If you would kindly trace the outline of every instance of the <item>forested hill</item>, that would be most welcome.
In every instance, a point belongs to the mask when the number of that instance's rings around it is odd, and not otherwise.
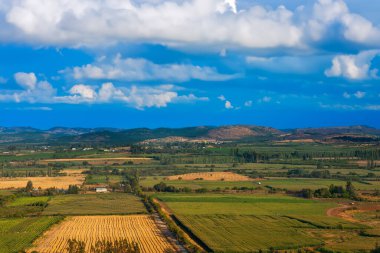
[[[278,141],[289,142],[293,141],[304,142],[320,141],[327,142],[379,142],[380,134],[380,130],[375,128],[364,126],[333,127],[319,128],[311,128],[287,129],[281,130],[269,127],[246,125],[219,126],[218,127],[206,126],[179,128],[163,128],[151,129],[145,128],[127,129],[105,128],[71,128],[57,127],[47,130],[43,130],[27,127],[0,127],[0,144],[5,145],[24,143],[50,145],[77,143],[118,145],[131,144],[141,142],[209,142],[232,141]]]

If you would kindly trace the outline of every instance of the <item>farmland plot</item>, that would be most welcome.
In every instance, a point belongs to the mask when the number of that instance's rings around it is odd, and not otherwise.
[[[26,247],[30,246],[33,240],[34,240],[53,224],[62,219],[58,216],[53,217],[49,217],[37,217],[15,218],[0,219],[0,253],[18,252]]]
[[[43,211],[43,215],[91,215],[126,214],[139,214],[146,213],[146,209],[140,199],[132,194],[116,193],[107,193],[105,194],[90,194],[68,195],[64,195],[54,196],[49,202],[47,208]]]
[[[180,175],[170,176],[167,178],[170,180],[201,180],[220,181],[252,181],[253,179],[246,176],[245,176],[230,172],[201,172],[199,173],[192,173]]]
[[[151,216],[147,215],[132,215],[128,216],[73,216],[68,218],[58,225],[54,226],[35,242],[34,247],[28,252],[36,251],[43,253],[66,252],[68,239],[74,239],[86,242],[86,252],[90,250],[91,246],[94,246],[97,240],[117,240],[126,239],[131,242],[136,242],[143,253],[159,253],[168,250],[176,250],[175,246],[172,245],[159,229]]]
[[[78,175],[74,176],[51,177],[28,177],[6,178],[0,178],[0,189],[22,188],[25,187],[28,181],[32,181],[34,188],[40,188],[45,189],[54,187],[60,189],[67,189],[71,185],[82,185],[84,181],[84,175]]]

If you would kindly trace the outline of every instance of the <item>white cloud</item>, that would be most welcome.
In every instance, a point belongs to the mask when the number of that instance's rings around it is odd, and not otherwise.
[[[370,50],[368,51],[363,51],[356,55],[339,55],[335,57],[332,61],[332,66],[325,71],[325,75],[329,77],[342,77],[353,80],[360,80],[370,78],[377,78],[377,69],[371,67],[371,63],[374,58],[380,54],[380,50]]]
[[[102,0],[95,1],[91,0],[51,0],[3,0],[7,2],[2,7],[5,23],[3,40],[15,40],[41,44],[77,46],[84,45],[91,46],[106,45],[121,42],[138,42],[159,43],[175,47],[201,47],[218,52],[223,48],[256,48],[297,47],[302,44],[302,26],[294,22],[294,13],[282,6],[275,9],[254,5],[244,10],[238,11],[235,0],[210,0],[166,1]]]
[[[34,73],[31,73],[19,72],[15,74],[14,75],[14,76],[16,83],[23,87],[23,88],[32,90],[33,89],[35,88],[37,81],[37,79]]]
[[[0,102],[33,103],[55,104],[59,103],[66,104],[79,104],[84,103],[93,104],[116,103],[122,103],[134,108],[139,109],[154,107],[160,108],[165,107],[171,103],[187,103],[201,101],[209,101],[209,97],[198,97],[192,93],[188,94],[180,94],[177,92],[183,88],[168,84],[169,85],[148,86],[141,86],[133,85],[129,87],[115,87],[111,82],[104,83],[99,87],[91,86],[83,84],[76,84],[70,88],[66,95],[58,95],[57,90],[53,88],[51,84],[46,81],[37,81],[33,89],[19,90],[3,90],[0,94]]]
[[[250,99],[249,101],[245,101],[244,106],[247,107],[251,107],[253,103]]]
[[[50,103],[52,99],[56,94],[57,90],[53,88],[49,82],[45,81],[40,81],[38,82],[37,82],[33,89],[19,90],[16,91],[12,90],[2,90],[1,94],[0,95],[0,102],[14,102],[18,103],[22,102],[33,103]]]
[[[72,76],[76,79],[102,79],[113,80],[136,81],[164,80],[169,81],[188,81],[192,79],[207,81],[223,81],[239,77],[236,75],[230,75],[220,74],[215,68],[196,66],[188,64],[165,64],[159,65],[145,59],[139,58],[127,58],[123,59],[119,53],[111,62],[108,62],[103,58],[92,64],[89,64],[71,69],[67,69],[64,71]]]
[[[225,108],[228,109],[233,109],[234,107],[231,102],[227,100],[225,103]]]
[[[358,91],[355,93],[354,92],[354,96],[359,99],[361,99],[365,97],[366,96],[366,92]]]
[[[306,32],[315,40],[319,40],[328,34],[329,29],[336,29],[338,24],[341,28],[341,32],[344,39],[354,42],[369,45],[377,45],[380,41],[380,31],[379,27],[375,27],[369,20],[357,14],[351,12],[346,4],[343,0],[319,0],[314,5],[312,18],[307,23],[307,27]],[[340,34],[335,32],[335,35]]]
[[[218,99],[221,101],[225,101],[226,99],[224,95],[220,95],[219,97],[218,95]]]
[[[237,0],[96,0],[53,0],[2,0],[0,6],[0,12],[2,23],[2,29],[0,33],[0,40],[26,42],[37,44],[61,46],[102,46],[111,44],[135,42],[164,44],[173,47],[201,48],[217,52],[227,48],[280,48],[289,47],[301,49],[306,49],[315,44],[310,42],[331,39],[331,31],[335,31],[334,36],[350,41],[367,45],[377,45],[380,41],[380,29],[364,17],[350,11],[346,4],[343,0],[315,0],[315,5],[307,5],[299,7],[293,12],[282,5],[276,8],[259,6],[256,2],[244,4],[245,9],[237,9]]]
[[[97,94],[94,89],[90,86],[81,84],[76,84],[78,85],[74,85],[70,90],[69,93],[75,96],[77,96],[77,95],[84,99],[90,100],[95,100],[97,96]]]
[[[223,14],[224,13],[229,10],[236,14],[237,13],[237,9],[236,0],[224,0],[224,2],[219,4],[217,7],[217,11],[218,11]]]

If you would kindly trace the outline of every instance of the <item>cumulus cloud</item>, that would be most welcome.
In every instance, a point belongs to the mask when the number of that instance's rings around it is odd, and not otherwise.
[[[2,90],[0,97],[0,102],[14,102],[18,103],[22,102],[33,103],[50,103],[52,98],[56,95],[56,91],[49,82],[45,81],[38,81],[32,89],[18,90]]]
[[[247,48],[297,47],[302,44],[302,26],[294,22],[293,17],[294,13],[283,6],[273,9],[255,5],[238,12],[235,0],[223,0],[153,1],[119,0],[74,0],[70,1],[62,0],[21,0],[17,1],[5,0],[2,10],[8,34],[3,35],[1,40],[22,40],[40,44],[78,46],[94,46],[112,44],[120,42],[138,42],[159,43],[175,47],[189,46],[193,48],[199,46],[219,52],[222,48],[229,47],[238,48],[242,47]],[[209,47],[213,44],[217,47]]]
[[[35,74],[33,73],[17,72],[19,73],[14,74],[14,76],[16,83],[25,88],[31,90],[35,88],[37,82],[37,78]]]
[[[380,50],[370,50],[364,51],[356,55],[339,55],[334,57],[332,61],[332,66],[325,71],[325,75],[329,77],[342,77],[353,80],[360,80],[370,78],[376,78],[378,70],[374,68],[371,68],[371,63],[374,58],[380,54]]]
[[[64,71],[76,79],[102,79],[113,80],[136,81],[149,81],[154,80],[177,81],[181,82],[195,79],[205,81],[224,81],[239,77],[236,75],[232,75],[220,74],[215,68],[196,66],[188,64],[156,64],[143,58],[127,58],[123,59],[119,53],[111,62],[105,62],[104,57],[94,63],[68,69]]]
[[[231,102],[227,100],[226,102],[225,100],[225,108],[228,109],[233,109],[234,107]]]
[[[224,95],[220,95],[219,97],[218,95],[218,99],[221,101],[225,101],[226,99]]]
[[[129,87],[117,87],[111,82],[103,83],[100,87],[81,84],[77,84],[73,86],[68,90],[67,94],[59,95],[56,90],[49,82],[36,80],[35,84],[32,88],[28,88],[21,90],[2,90],[0,94],[0,102],[33,103],[55,104],[59,103],[66,104],[77,104],[86,103],[93,104],[116,103],[122,103],[134,108],[139,109],[154,107],[160,108],[165,107],[171,103],[186,103],[200,101],[209,101],[208,97],[199,97],[193,94],[180,94],[178,90],[182,88],[172,85],[144,86],[133,85]]]
[[[337,25],[341,26],[339,32],[334,34],[338,35],[342,34],[344,39],[354,42],[369,45],[374,45],[380,41],[380,29],[374,25],[366,18],[350,11],[344,0],[319,0],[314,5],[312,18],[307,23],[307,31],[314,40],[320,40],[328,33],[329,29],[336,29]]]
[[[97,94],[93,89],[91,86],[80,84],[76,84],[78,85],[74,85],[70,90],[69,93],[75,96],[79,96],[84,99],[93,100],[95,100],[97,96]]]
[[[119,43],[139,42],[148,43],[158,43],[174,47],[182,47],[201,48],[219,52],[228,48],[282,48],[286,47],[299,48],[306,48],[316,41],[322,41],[329,38],[329,31],[338,29],[335,35],[345,40],[367,45],[377,45],[380,41],[380,29],[366,18],[350,11],[346,4],[343,0],[315,0],[314,5],[307,5],[292,11],[283,6],[275,8],[261,6],[257,4],[245,4],[245,9],[238,10],[236,0],[111,0],[54,0],[3,0],[0,6],[0,14],[3,21],[0,33],[0,39],[4,41],[15,41],[35,43],[47,45],[70,46],[100,46]]]

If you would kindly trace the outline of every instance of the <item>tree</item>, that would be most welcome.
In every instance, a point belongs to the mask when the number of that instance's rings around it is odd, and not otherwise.
[[[29,180],[27,183],[25,190],[27,192],[31,192],[33,189],[33,185],[32,181]]]
[[[67,191],[67,194],[78,194],[79,192],[79,187],[76,185],[69,185],[69,187]]]
[[[303,189],[301,192],[301,196],[304,198],[312,198],[313,194],[313,191],[310,189]]]
[[[354,186],[351,181],[348,181],[346,184],[346,191],[349,195],[351,198],[356,197],[356,191]]]

